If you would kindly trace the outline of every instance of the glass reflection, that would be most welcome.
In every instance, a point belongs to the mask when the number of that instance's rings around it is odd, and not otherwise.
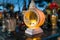
[[[36,13],[32,11],[28,11],[25,16],[25,20],[26,24],[31,25],[29,26],[33,26],[37,25],[38,21],[38,17]]]
[[[30,37],[25,40],[41,40],[41,37]]]

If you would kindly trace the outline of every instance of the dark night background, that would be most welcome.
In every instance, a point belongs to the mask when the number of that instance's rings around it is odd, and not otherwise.
[[[0,11],[3,11],[4,7],[6,6],[6,4],[10,3],[9,4],[13,4],[14,5],[14,12],[17,12],[18,11],[22,12],[23,11],[24,6],[25,5],[24,2],[26,2],[26,9],[28,9],[29,8],[29,4],[30,4],[31,0],[0,0]],[[22,31],[17,28],[16,28],[16,35],[15,36],[13,35],[12,37],[9,37],[7,36],[8,34],[5,32],[5,33],[1,33],[1,30],[0,30],[0,39],[3,39],[3,40],[24,40],[28,38],[24,35],[24,31]],[[35,0],[35,4],[37,8],[38,8],[39,10],[42,10],[42,11],[45,10],[45,8],[48,6],[49,3],[51,3],[53,0]],[[44,31],[46,32],[47,35],[44,34],[44,36],[48,36],[48,37],[44,37],[44,38],[42,38],[42,40],[49,40],[51,38],[52,40],[56,40],[57,39],[57,36],[60,36],[59,32],[60,33],[60,31],[58,31],[59,33],[53,35],[48,35],[50,32],[49,31],[45,31],[45,28]],[[59,4],[60,3],[59,1],[60,1],[60,0],[54,0],[56,2]],[[47,27],[50,25],[46,26],[47,29],[46,30],[48,29],[49,30]],[[21,29],[23,29],[23,27],[21,27],[20,25]],[[47,25],[47,22],[46,22]],[[21,18],[23,18],[21,17]],[[24,29],[24,30],[26,30]],[[8,11],[8,10],[7,10]],[[47,18],[48,19],[48,18]],[[49,21],[50,22],[50,21]],[[0,28],[1,29],[1,28]],[[59,30],[59,29],[58,29]],[[14,37],[13,37],[14,36]]]
[[[26,6],[27,10],[29,5],[31,1],[32,0],[0,0],[0,4],[4,4],[4,5],[8,3],[15,5],[14,6],[14,11],[18,11],[19,9],[20,6],[20,10],[21,12],[24,5],[24,1],[26,2]],[[35,0],[36,7],[41,10],[44,10],[46,6],[47,6],[49,2],[52,2],[52,0]],[[0,9],[3,9],[2,5],[1,7],[0,5]]]

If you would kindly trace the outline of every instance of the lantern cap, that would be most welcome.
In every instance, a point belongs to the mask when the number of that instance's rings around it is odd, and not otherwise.
[[[35,6],[34,0],[31,0],[31,2],[29,6],[29,9],[32,8],[36,7]]]

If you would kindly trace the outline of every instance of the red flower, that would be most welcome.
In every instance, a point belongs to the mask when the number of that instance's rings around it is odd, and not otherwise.
[[[55,8],[58,9],[58,4],[55,2],[54,2],[50,4],[49,7],[51,10]]]

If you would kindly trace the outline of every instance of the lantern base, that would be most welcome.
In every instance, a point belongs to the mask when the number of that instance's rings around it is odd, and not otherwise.
[[[27,28],[27,30],[25,30],[25,33],[31,35],[40,34],[38,33],[43,33],[43,30],[40,28],[36,29],[38,28],[33,29]]]

